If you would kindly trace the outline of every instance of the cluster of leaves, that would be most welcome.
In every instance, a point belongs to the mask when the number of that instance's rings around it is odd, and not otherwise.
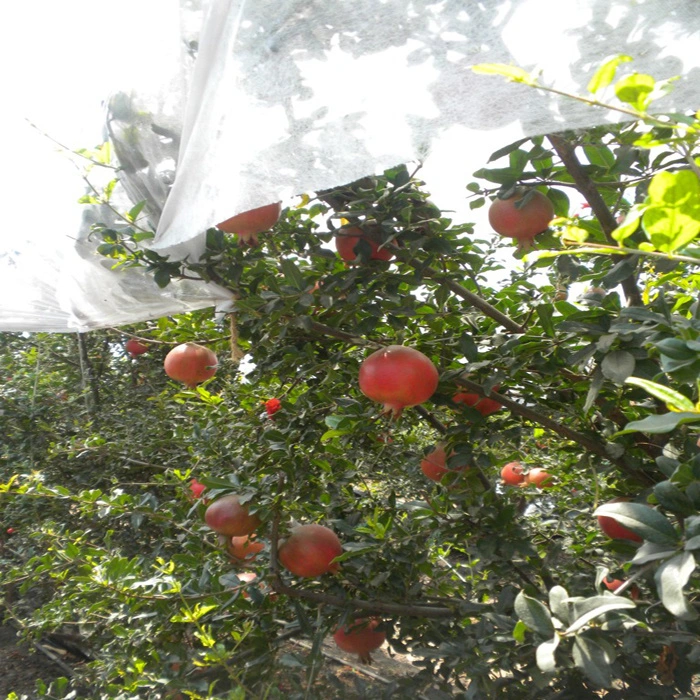
[[[3,550],[4,586],[24,594],[24,603],[6,605],[36,634],[64,625],[77,626],[95,657],[74,684],[88,683],[104,697],[278,697],[291,691],[311,696],[322,640],[336,624],[358,614],[380,616],[392,650],[412,653],[419,674],[386,689],[400,697],[431,685],[434,692],[471,698],[629,697],[633,692],[663,699],[691,693],[698,656],[697,552],[700,547],[700,460],[697,443],[700,318],[695,238],[700,228],[694,118],[647,116],[648,79],[618,80],[616,93],[636,120],[622,125],[519,141],[501,149],[467,188],[477,209],[500,188],[523,183],[548,194],[559,217],[555,231],[537,237],[537,251],[506,265],[510,244],[451,223],[405,166],[299,201],[253,249],[214,228],[206,233],[206,253],[198,262],[169,260],[141,246],[149,235],[133,225],[139,210],[130,209],[122,226],[94,226],[100,253],[123,265],[146,266],[161,287],[177,278],[197,277],[226,287],[235,294],[234,323],[205,311],[128,330],[150,343],[150,352],[130,361],[116,332],[98,332],[79,338],[4,336],[3,371],[13,378],[1,387],[3,526],[19,531]],[[430,402],[389,423],[358,390],[356,376],[368,349],[399,342],[423,351],[440,370],[440,385]],[[203,498],[239,492],[262,518],[263,553],[241,569],[202,522],[204,502],[189,498],[188,481],[194,476],[208,487]],[[340,575],[299,582],[278,573],[275,541],[294,521],[323,523],[334,527],[344,544]],[[192,340],[209,345],[221,358],[217,376],[193,391],[166,382],[161,359],[172,344]],[[344,221],[358,226],[396,253],[393,262],[370,261],[369,246],[358,246],[355,264],[345,265],[332,250],[333,234]],[[440,440],[468,470],[436,486],[422,477],[418,461]],[[556,480],[550,489],[504,487],[498,479],[502,465],[512,460],[546,468]],[[496,387],[504,408],[488,417],[451,399],[457,391],[489,392]],[[596,527],[597,515],[610,515],[643,538],[643,545],[608,540]],[[284,639],[303,634],[315,640],[309,660],[284,650]],[[612,594],[603,587],[607,574],[628,580]],[[609,64],[592,85],[594,93],[613,80]],[[231,342],[247,355],[248,373],[241,372]],[[582,281],[596,290],[575,299],[573,289]],[[617,495],[633,498],[631,503],[601,505]],[[259,575],[253,584],[237,577],[244,569]],[[272,663],[284,670],[284,684],[269,672]],[[575,209],[581,196],[590,202],[591,212]],[[626,596],[633,584],[642,592],[638,601]]]

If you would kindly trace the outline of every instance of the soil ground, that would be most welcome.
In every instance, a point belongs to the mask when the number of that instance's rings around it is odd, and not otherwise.
[[[446,697],[429,692],[424,695],[410,689],[410,681],[404,681],[400,690],[392,693],[391,683],[407,679],[419,670],[405,657],[393,657],[381,649],[372,653],[372,665],[362,666],[354,655],[344,653],[331,642],[324,644],[325,662],[314,684],[312,697],[316,700],[373,700],[388,697],[405,699],[418,698],[429,700]],[[33,700],[38,697],[35,683],[40,679],[48,686],[53,680],[66,675],[66,671],[37,649],[18,638],[15,629],[8,625],[0,625],[0,700],[6,700],[13,691],[19,700]],[[287,655],[290,660],[299,659],[300,665],[297,672],[291,667],[288,673],[280,673],[275,680],[279,690],[284,692],[287,697],[294,697],[304,683],[305,671],[301,669],[301,660],[308,655],[311,644],[299,641],[286,643],[281,653]]]

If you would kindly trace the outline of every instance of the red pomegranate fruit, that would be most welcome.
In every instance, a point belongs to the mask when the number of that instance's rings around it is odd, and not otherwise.
[[[383,404],[384,412],[397,419],[405,407],[415,406],[429,399],[438,387],[439,377],[437,369],[430,359],[421,352],[406,346],[392,345],[376,351],[365,359],[359,370],[359,389],[369,398]]]
[[[554,479],[550,473],[541,468],[534,468],[529,470],[525,478],[527,483],[541,489],[544,488],[549,488],[554,486]]]
[[[544,195],[537,190],[518,188],[515,193],[506,199],[497,198],[491,204],[488,213],[489,222],[495,231],[501,236],[515,238],[518,242],[518,248],[525,249],[530,248],[535,237],[547,229],[554,216],[554,209],[551,201]]]
[[[141,355],[148,352],[149,347],[145,344],[134,338],[130,338],[125,345],[125,349],[129,355],[133,358]]]
[[[191,498],[194,500],[200,498],[207,487],[195,478],[191,480],[190,485]]]
[[[371,663],[371,652],[379,648],[387,640],[384,632],[376,631],[376,627],[380,624],[380,620],[372,618],[370,619],[359,619],[349,625],[339,627],[333,634],[333,638],[338,647],[344,651],[358,654],[362,663]]]
[[[260,244],[256,235],[272,228],[279,219],[281,211],[281,202],[277,202],[243,212],[217,224],[217,228],[227,233],[236,234],[241,242],[253,246]]]
[[[626,540],[638,543],[643,542],[643,538],[639,535],[621,524],[611,516],[597,516],[598,523],[603,533],[612,539]],[[629,501],[627,497],[618,497],[608,502],[611,503],[616,503]]]
[[[461,403],[474,408],[481,413],[482,416],[486,417],[500,410],[503,406],[495,400],[487,397],[482,397],[475,393],[466,393],[460,392],[452,397],[453,402],[457,403]],[[499,388],[495,387],[496,391]]]
[[[258,553],[264,549],[264,544],[256,539],[254,536],[245,535],[241,536],[231,537],[227,547],[227,551],[234,560],[241,561],[245,561],[249,562],[255,559]]]
[[[446,474],[458,472],[468,468],[466,465],[461,465],[455,468],[450,469],[446,465],[448,459],[443,444],[440,443],[420,461],[420,466],[423,473],[430,480],[440,483]],[[456,453],[452,452],[450,457]]]
[[[220,534],[232,537],[237,537],[252,534],[262,522],[257,514],[250,514],[248,505],[241,504],[239,495],[230,494],[219,498],[210,505],[205,512],[205,522],[211,529]]]
[[[619,579],[611,579],[607,577],[602,578],[602,582],[609,591],[614,592],[623,585],[624,581]],[[627,589],[631,599],[635,601],[639,599],[640,595],[640,591],[636,584],[633,584]]]
[[[360,240],[366,241],[369,245],[371,249],[370,260],[390,261],[394,256],[392,252],[385,247],[380,248],[378,242],[369,237],[358,227],[350,227],[348,228],[341,228],[334,238],[337,251],[342,259],[346,262],[351,263],[355,261],[357,257],[354,248]]]
[[[290,532],[290,536],[285,540],[281,542],[278,551],[278,557],[281,565],[293,574],[301,577],[312,578],[318,577],[326,573],[336,573],[340,566],[332,561],[343,552],[341,542],[331,529],[317,524],[295,526]]]
[[[189,342],[173,348],[167,355],[164,362],[164,368],[167,375],[172,379],[184,383],[187,387],[191,388],[215,375],[217,367],[217,358],[215,353],[207,348],[195,343]]]
[[[520,462],[515,461],[504,465],[500,472],[501,478],[505,484],[515,486],[523,484],[525,480],[525,476],[523,467]]]

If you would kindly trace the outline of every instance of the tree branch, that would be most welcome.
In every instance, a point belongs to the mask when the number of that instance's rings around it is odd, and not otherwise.
[[[574,146],[559,135],[551,134],[548,138],[554,149],[576,184],[579,191],[586,199],[599,222],[608,243],[614,246],[615,242],[611,235],[617,227],[617,223],[613,215],[607,206],[599,191],[595,182],[586,173],[576,155]],[[634,273],[620,282],[627,299],[628,306],[643,306],[643,301],[639,290],[636,284],[636,279]]]

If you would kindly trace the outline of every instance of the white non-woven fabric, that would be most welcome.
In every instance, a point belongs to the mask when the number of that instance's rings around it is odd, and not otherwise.
[[[103,64],[102,96],[109,92],[107,130],[113,138],[128,196],[134,201],[146,198],[149,221],[157,230],[152,248],[175,257],[199,255],[207,227],[239,212],[294,195],[342,184],[403,162],[423,160],[423,175],[438,207],[459,211],[464,205],[464,185],[494,150],[520,137],[589,126],[618,119],[616,114],[470,70],[476,63],[508,63],[541,73],[542,83],[583,95],[594,71],[608,56],[623,53],[634,58],[622,70],[648,73],[658,79],[681,76],[672,93],[654,106],[657,111],[695,110],[700,104],[700,15],[696,0],[372,0],[211,0],[152,0],[146,13],[136,1],[120,5],[119,34],[111,33],[101,52],[84,58]],[[82,330],[138,320],[227,301],[225,291],[203,285],[161,290],[142,279],[136,305],[126,278],[139,272],[111,273],[84,240],[85,226],[71,234],[66,219],[54,222],[57,235],[42,235],[40,245],[24,247],[22,255],[5,255],[28,289],[43,289],[7,315],[7,295],[2,294],[0,329]],[[70,24],[59,37],[48,36],[32,49],[58,57],[57,45],[84,40],[84,34],[70,36]],[[3,192],[49,189],[35,166],[31,183],[18,179]],[[116,11],[112,3],[78,3],[88,17],[108,8],[106,27]],[[17,35],[30,34],[31,7],[45,4],[39,0],[25,0],[26,24],[16,27]],[[120,75],[115,67],[127,54],[132,72]],[[41,128],[52,135],[52,116],[44,113]],[[40,233],[23,226],[21,236],[39,240]],[[65,73],[65,94],[70,96],[74,74]],[[28,99],[30,118],[36,120],[37,104]],[[0,268],[0,291],[6,273]]]

